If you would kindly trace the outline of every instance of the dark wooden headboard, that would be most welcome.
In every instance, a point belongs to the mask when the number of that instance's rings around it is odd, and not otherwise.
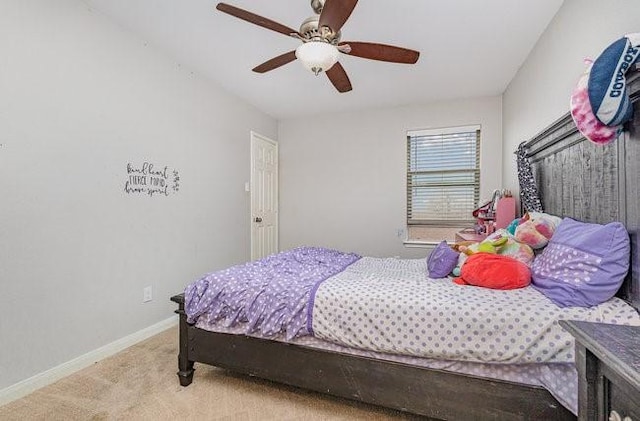
[[[568,113],[525,144],[532,167],[545,212],[563,217],[567,216],[584,222],[603,223],[618,221],[624,223],[629,232],[631,240],[631,268],[626,280],[618,294],[640,311],[640,251],[638,247],[638,233],[640,225],[640,74],[636,72],[628,78],[631,95],[634,106],[634,119],[626,124],[624,133],[614,142],[605,146],[596,145],[582,136]]]

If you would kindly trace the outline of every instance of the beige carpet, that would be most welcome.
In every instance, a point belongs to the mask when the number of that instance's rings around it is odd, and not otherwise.
[[[169,420],[176,419],[215,420],[409,420],[418,419],[403,413],[335,398],[282,385],[235,374],[197,363],[193,383],[185,388],[180,386],[176,375],[177,367],[177,328],[172,328],[25,397],[0,407],[0,420]]]

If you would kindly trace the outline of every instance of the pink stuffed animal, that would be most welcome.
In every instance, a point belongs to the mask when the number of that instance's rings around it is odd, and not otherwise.
[[[544,213],[534,212],[529,212],[522,218],[526,220],[519,225],[518,225],[515,231],[515,237],[517,241],[524,243],[535,249],[539,249],[545,247],[560,223],[562,219],[556,216]]]

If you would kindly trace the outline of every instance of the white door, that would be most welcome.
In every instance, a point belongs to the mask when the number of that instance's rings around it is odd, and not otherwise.
[[[251,131],[251,255],[252,260],[256,260],[274,253],[278,251],[278,143]]]

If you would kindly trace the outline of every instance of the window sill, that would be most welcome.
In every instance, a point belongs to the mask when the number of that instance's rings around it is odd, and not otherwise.
[[[403,242],[404,246],[408,248],[433,248],[439,244],[439,242],[428,241],[414,240],[406,240],[404,241]]]
[[[420,247],[432,247],[445,240],[449,243],[456,243],[456,233],[466,228],[462,226],[455,227],[453,226],[417,225],[409,225],[407,228],[407,234],[405,238],[405,242],[411,244],[416,243]]]

